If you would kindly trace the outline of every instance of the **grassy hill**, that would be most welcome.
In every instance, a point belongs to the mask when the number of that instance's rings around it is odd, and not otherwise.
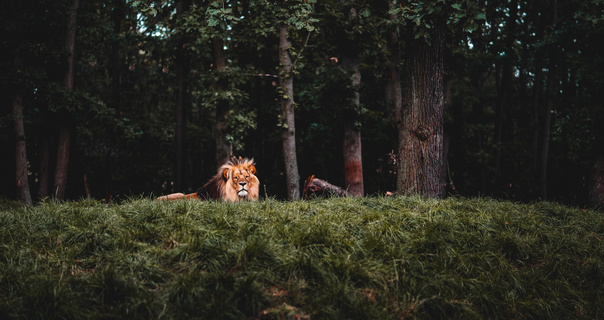
[[[62,203],[49,201],[29,208],[9,201],[0,202],[0,318],[5,319],[420,319],[604,319],[604,215],[600,212],[567,207],[551,203],[518,204],[487,199],[459,199],[435,200],[416,197],[391,197],[387,198],[347,198],[292,202],[270,200],[237,204],[193,201],[157,202],[147,199],[132,199],[120,204],[106,204],[90,200]]]

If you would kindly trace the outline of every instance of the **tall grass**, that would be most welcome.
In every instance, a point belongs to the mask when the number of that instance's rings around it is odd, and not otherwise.
[[[0,202],[0,318],[15,319],[408,319],[604,319],[604,220],[601,212],[571,208],[551,203],[518,204],[487,199],[459,199],[436,200],[417,197],[390,197],[386,198],[346,198],[293,202],[282,202],[270,199],[252,203],[231,203],[192,201],[158,202],[143,198],[129,200],[120,204],[106,204],[91,200],[63,203],[49,201],[30,207],[8,201]]]

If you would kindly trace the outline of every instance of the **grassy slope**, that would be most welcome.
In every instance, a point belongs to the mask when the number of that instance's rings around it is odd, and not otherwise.
[[[393,197],[389,198],[333,199],[290,203],[268,200],[254,203],[228,204],[216,202],[181,201],[162,203],[141,199],[107,205],[87,200],[62,204],[49,202],[32,207],[24,207],[11,202],[0,202],[0,318],[66,318],[183,319],[187,318],[316,319],[432,319],[436,318],[567,319],[573,318],[604,319],[604,220],[601,212],[570,208],[550,203],[523,205],[486,199],[450,199],[439,201],[420,198]]]

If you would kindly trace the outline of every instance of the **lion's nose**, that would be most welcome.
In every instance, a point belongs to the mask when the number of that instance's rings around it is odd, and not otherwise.
[[[240,182],[239,185],[243,187],[246,186],[247,183],[245,182]]]

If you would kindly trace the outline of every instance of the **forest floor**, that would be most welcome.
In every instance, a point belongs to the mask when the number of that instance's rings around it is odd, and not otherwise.
[[[189,201],[157,202],[146,197],[107,204],[93,199],[61,203],[49,200],[33,206],[24,206],[12,201],[0,200],[0,319],[430,319],[604,319],[604,213],[543,202],[521,204],[484,198],[435,200],[419,197],[368,197],[286,202],[268,199],[252,203],[224,203],[213,201]]]

